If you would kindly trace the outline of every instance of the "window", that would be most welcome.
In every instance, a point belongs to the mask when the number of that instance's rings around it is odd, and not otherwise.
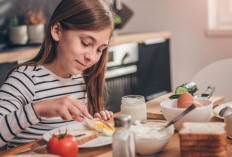
[[[208,27],[207,34],[211,36],[232,36],[232,0],[208,0]]]

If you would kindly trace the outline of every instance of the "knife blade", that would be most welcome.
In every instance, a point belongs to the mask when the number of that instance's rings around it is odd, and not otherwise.
[[[206,91],[199,96],[195,96],[195,98],[209,99],[211,97],[215,90],[215,87],[213,86],[208,86]]]

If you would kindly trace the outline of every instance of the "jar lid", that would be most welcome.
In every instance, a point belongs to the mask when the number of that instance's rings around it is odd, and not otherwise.
[[[144,96],[140,95],[125,95],[127,96],[123,96],[122,99],[127,100],[136,99],[140,99],[144,100]]]
[[[232,107],[228,106],[226,106],[220,110],[219,115],[223,117],[228,116],[232,114]]]
[[[130,126],[131,118],[131,116],[129,115],[124,114],[114,117],[114,123],[115,127],[126,127]]]

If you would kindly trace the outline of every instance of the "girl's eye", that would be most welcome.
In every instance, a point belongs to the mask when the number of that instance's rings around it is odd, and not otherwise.
[[[106,49],[99,50],[101,49],[97,49],[97,52],[101,53]]]
[[[91,45],[90,44],[86,42],[83,41],[81,42],[83,46],[87,47]]]
[[[103,51],[98,49],[97,52],[99,53],[103,53],[101,52]]]

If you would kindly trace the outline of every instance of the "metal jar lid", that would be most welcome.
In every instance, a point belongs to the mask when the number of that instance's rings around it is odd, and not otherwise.
[[[124,114],[114,117],[114,126],[117,127],[126,127],[130,126],[131,118],[131,116],[129,115]]]

